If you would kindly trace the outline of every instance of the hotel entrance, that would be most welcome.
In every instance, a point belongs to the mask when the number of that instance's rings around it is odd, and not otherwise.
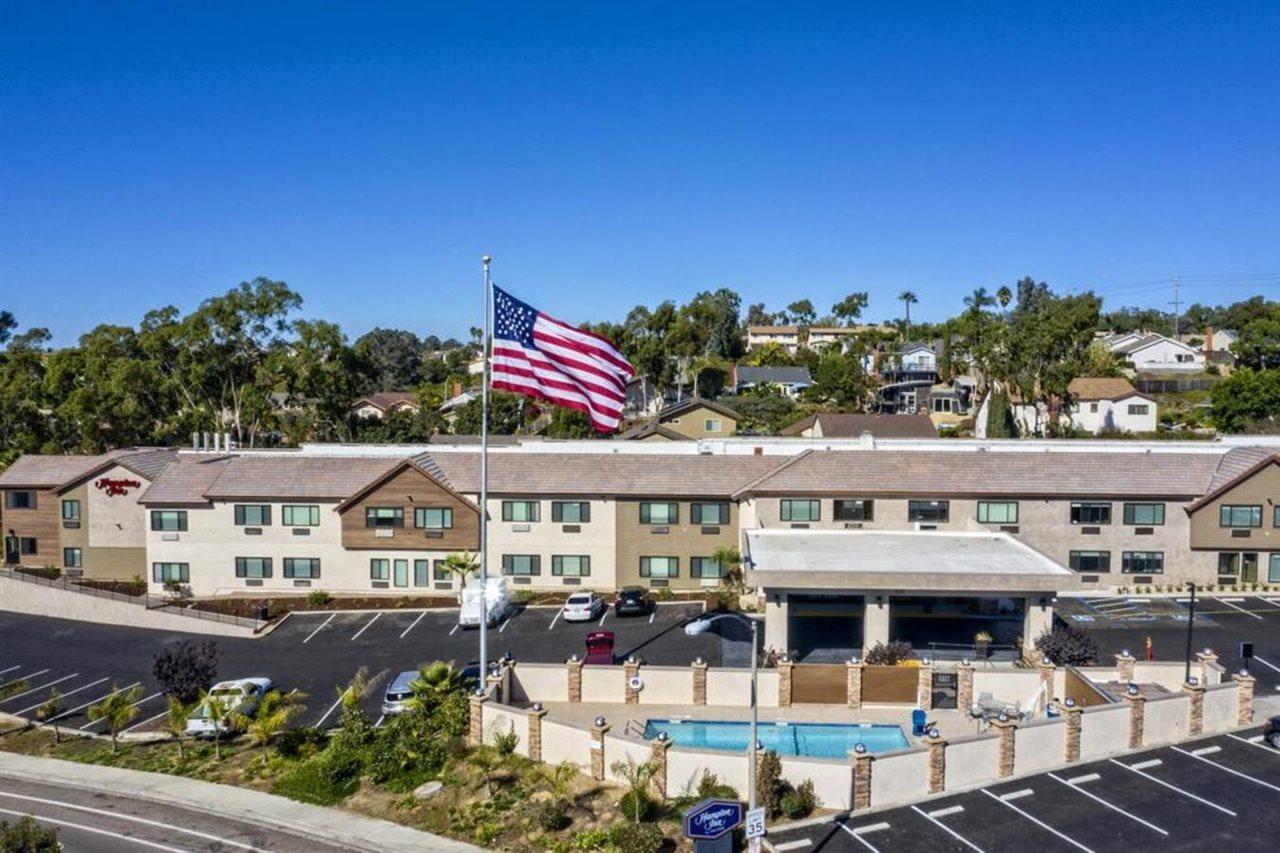
[[[860,651],[863,642],[865,603],[864,596],[828,595],[793,595],[789,596],[788,633],[790,649],[796,652],[798,661],[813,663],[842,663]]]
[[[1008,656],[1022,642],[1025,618],[1025,597],[918,596],[906,597],[895,596],[891,599],[889,624],[890,639],[909,641],[919,654],[944,659],[955,659],[974,656],[977,634],[984,633],[990,635],[991,656]]]

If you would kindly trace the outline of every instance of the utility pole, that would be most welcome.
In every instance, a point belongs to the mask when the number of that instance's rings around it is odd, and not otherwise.
[[[1174,285],[1173,298],[1170,304],[1172,305],[1174,310],[1173,325],[1173,339],[1177,340],[1179,335],[1180,317],[1180,299],[1179,295],[1180,285],[1180,274],[1175,276],[1173,283]]]

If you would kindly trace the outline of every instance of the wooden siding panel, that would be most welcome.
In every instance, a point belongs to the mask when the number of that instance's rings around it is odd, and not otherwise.
[[[60,500],[52,489],[5,489],[0,492],[19,491],[33,491],[36,495],[36,508],[32,510],[6,508],[7,498],[0,495],[0,524],[6,537],[11,530],[18,538],[33,537],[37,539],[37,550],[35,554],[19,555],[20,564],[31,566],[62,566],[60,526]]]
[[[1280,464],[1270,464],[1200,508],[1191,513],[1191,548],[1196,550],[1245,551],[1280,551],[1280,531],[1274,524],[1274,506],[1280,502]],[[1220,509],[1222,505],[1260,505],[1262,509],[1262,526],[1250,529],[1249,537],[1232,536],[1232,529],[1219,527]]]
[[[408,467],[342,511],[342,544],[347,549],[421,551],[425,550],[474,551],[479,548],[479,515],[475,506],[458,498],[439,483],[414,468]],[[441,537],[428,537],[423,530],[414,527],[414,511],[416,507],[453,508],[453,527],[442,532]],[[365,527],[365,511],[366,507],[401,507],[404,511],[404,528],[395,528],[393,537],[379,537],[376,529]]]

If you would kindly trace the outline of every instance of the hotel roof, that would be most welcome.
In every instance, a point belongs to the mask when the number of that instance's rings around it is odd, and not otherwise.
[[[124,448],[97,455],[25,455],[16,460],[0,476],[0,488],[61,488],[73,484],[103,468],[116,464],[122,465],[147,479],[154,478],[176,459],[176,451],[164,448]]]

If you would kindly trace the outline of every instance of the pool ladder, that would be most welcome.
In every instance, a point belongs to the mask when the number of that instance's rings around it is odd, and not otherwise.
[[[624,734],[643,739],[645,738],[646,726],[642,725],[636,720],[630,719],[624,727]]]

